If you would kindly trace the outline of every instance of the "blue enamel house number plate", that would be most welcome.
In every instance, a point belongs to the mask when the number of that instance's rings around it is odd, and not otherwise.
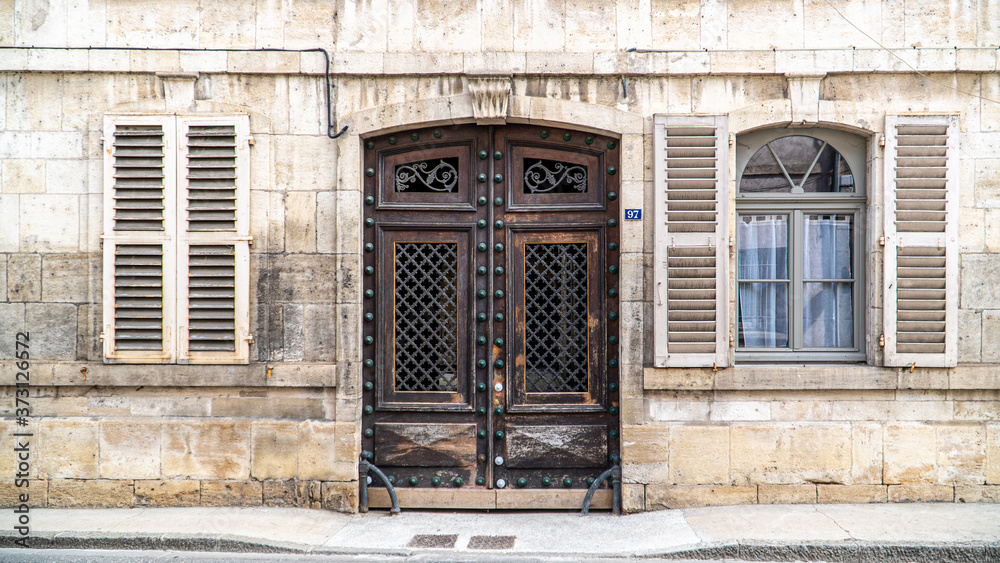
[[[642,209],[624,209],[624,220],[642,220]]]

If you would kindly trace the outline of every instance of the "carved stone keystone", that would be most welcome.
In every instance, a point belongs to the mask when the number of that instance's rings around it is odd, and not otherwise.
[[[507,77],[469,77],[469,90],[473,96],[473,111],[476,123],[481,125],[500,124],[505,124],[508,112],[508,104],[511,92],[511,79]]]

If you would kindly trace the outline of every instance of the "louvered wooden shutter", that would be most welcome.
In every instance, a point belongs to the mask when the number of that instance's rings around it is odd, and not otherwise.
[[[183,145],[180,162],[178,198],[178,230],[180,234],[178,278],[182,284],[178,299],[178,312],[181,359],[195,363],[242,363],[248,360],[249,292],[249,234],[248,230],[249,170],[249,122],[246,116],[235,118],[183,118],[179,119],[178,140]]]
[[[957,116],[888,116],[886,121],[884,170],[885,174],[884,321],[885,338],[884,361],[889,366],[915,365],[933,367],[948,367],[957,365],[958,232],[959,124]]]
[[[107,360],[167,362],[174,360],[173,315],[174,302],[175,210],[173,198],[175,179],[175,130],[172,117],[132,117],[106,117],[104,129],[105,169],[104,226],[104,350]]]
[[[728,215],[726,210],[728,161],[727,120],[726,116],[656,116],[654,123],[655,182],[654,315],[654,365],[661,367],[707,367],[728,365],[729,338],[728,311]]]

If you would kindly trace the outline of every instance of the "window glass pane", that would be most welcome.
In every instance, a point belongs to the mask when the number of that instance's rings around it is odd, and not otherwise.
[[[803,344],[807,347],[834,347],[849,348],[854,346],[854,328],[853,283],[827,283],[813,282],[803,284]]]
[[[523,192],[527,194],[544,193],[567,194],[586,193],[588,185],[586,167],[578,164],[545,159],[531,159],[525,158],[523,162],[524,171]]]
[[[782,348],[788,346],[788,288],[786,283],[769,282],[765,283],[754,283],[740,282],[739,287],[739,346],[754,348]]]
[[[452,157],[409,163],[396,166],[394,172],[394,192],[443,193],[450,193],[456,191],[458,184],[458,176],[459,158]]]
[[[746,193],[790,192],[792,187],[773,156],[769,148],[765,145],[756,152],[745,167],[740,181],[739,190]]]
[[[805,279],[853,279],[853,225],[854,219],[852,215],[815,215],[804,216],[804,263],[803,274]]]
[[[741,215],[738,221],[738,275],[741,280],[788,279],[787,249],[788,215]]]
[[[799,186],[824,144],[822,140],[812,137],[798,135],[779,138],[767,144],[778,158],[791,179],[795,186]]]
[[[854,192],[854,182],[853,175],[845,159],[828,144],[822,151],[809,177],[803,185],[804,192]]]

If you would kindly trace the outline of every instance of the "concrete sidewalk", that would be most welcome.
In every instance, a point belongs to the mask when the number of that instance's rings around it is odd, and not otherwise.
[[[353,515],[308,509],[246,508],[31,509],[30,545],[36,548],[160,549],[358,554],[378,554],[388,556],[490,554],[516,556],[566,556],[582,558],[655,557],[691,559],[724,558],[755,560],[871,561],[880,560],[919,561],[1000,561],[1000,505],[976,504],[883,504],[875,505],[759,505],[659,511],[618,517],[598,512],[586,517],[566,512],[456,512],[407,510],[393,517],[382,511]],[[13,512],[8,509],[0,513],[0,533],[6,540],[15,537]]]

